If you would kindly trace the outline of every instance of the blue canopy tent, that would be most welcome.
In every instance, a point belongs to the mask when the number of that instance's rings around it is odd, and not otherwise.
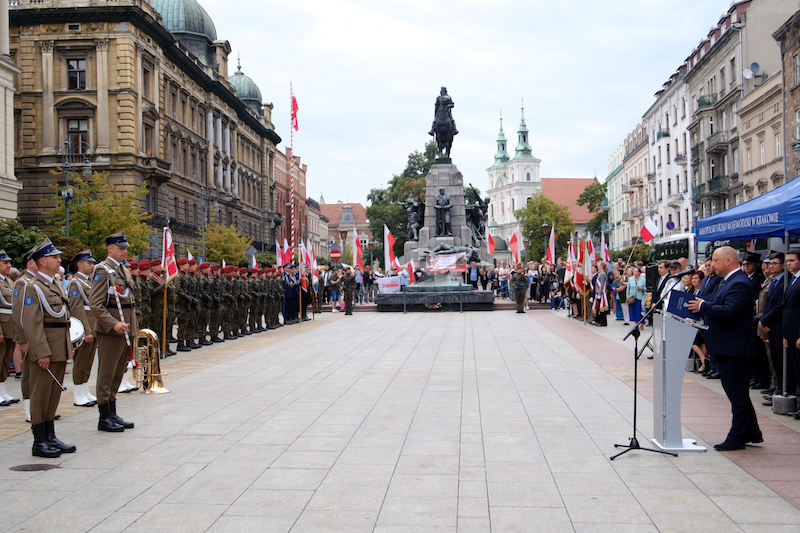
[[[792,236],[800,236],[800,175],[789,182],[765,194],[715,215],[696,221],[696,241],[747,240],[766,237],[784,237],[787,233]]]

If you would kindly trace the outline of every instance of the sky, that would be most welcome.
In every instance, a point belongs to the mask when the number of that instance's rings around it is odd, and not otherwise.
[[[289,87],[292,82],[299,106],[299,130],[294,137],[295,151],[308,166],[307,195],[318,200],[322,194],[326,202],[366,202],[366,195],[403,170],[409,153],[424,148],[433,117],[435,99],[443,85],[456,103],[452,113],[459,129],[450,155],[465,179],[484,191],[488,185],[487,168],[493,163],[501,111],[510,154],[514,150],[522,102],[534,155],[541,159],[542,177],[606,178],[609,157],[654,101],[653,96],[730,6],[729,0],[562,0],[557,2],[491,0],[372,2],[329,0],[198,0],[215,22],[218,38],[228,40],[232,48],[228,74],[235,72],[237,55],[241,57],[242,70],[260,86],[264,101],[274,103],[273,122],[284,147],[289,145]]]

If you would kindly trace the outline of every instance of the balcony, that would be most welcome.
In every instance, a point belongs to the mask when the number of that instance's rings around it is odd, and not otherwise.
[[[635,192],[636,188],[629,183],[624,186],[622,190],[622,194],[632,194]]]
[[[642,185],[643,183],[643,177],[641,176],[634,176],[630,178],[630,186],[633,187],[637,187]]]
[[[700,196],[704,193],[705,189],[705,184],[700,184],[702,185],[693,186],[692,189],[692,198],[695,200],[699,200]]]
[[[717,99],[717,95],[703,95],[698,100],[698,110],[705,108],[712,107],[716,105]]]
[[[631,210],[631,217],[633,218],[637,218],[643,216],[644,211],[642,207],[638,206],[634,206]]]
[[[631,215],[631,210],[629,209],[624,209],[622,212],[622,219],[627,221],[630,220],[631,220],[632,222],[633,218]]]
[[[730,180],[728,176],[714,176],[707,182],[707,190],[708,194],[717,197],[726,197],[728,194],[730,186]]]
[[[707,138],[706,151],[709,153],[725,154],[728,150],[728,140],[727,133],[723,131],[712,134],[712,135]]]
[[[670,133],[668,128],[661,128],[663,129],[659,129],[656,133],[656,140],[660,139],[664,137],[669,137]]]
[[[678,164],[685,165],[687,164],[687,157],[686,153],[676,153],[674,160],[674,162]]]
[[[691,160],[694,162],[699,160],[701,149],[702,151],[702,142],[692,147],[691,148]]]
[[[666,203],[671,207],[676,208],[680,208],[682,204],[684,199],[683,195],[676,192],[668,195],[666,199]]]

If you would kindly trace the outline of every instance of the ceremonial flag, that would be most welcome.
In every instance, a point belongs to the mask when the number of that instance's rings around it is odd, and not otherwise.
[[[491,234],[490,234],[487,229],[487,243],[489,256],[493,254],[495,250],[495,243],[493,238]]]
[[[608,263],[611,262],[611,257],[605,238],[604,232],[601,232],[601,256],[603,261]]]
[[[574,287],[573,281],[575,264],[576,261],[573,240],[571,235],[571,239],[568,243],[568,247],[567,262],[565,271],[564,284],[566,285],[568,284]]]
[[[284,238],[283,251],[282,260],[284,265],[292,262],[293,255],[293,251],[289,246],[286,238]]]
[[[225,259],[223,259],[222,262],[222,268],[225,268],[227,266],[226,263]]]
[[[256,259],[253,253],[250,256],[250,268],[257,268],[258,266]]]
[[[521,232],[519,224],[518,223],[508,243],[508,249],[512,252],[512,256],[514,264],[520,262],[522,241]]]
[[[578,247],[578,258],[575,271],[574,280],[575,278],[574,288],[582,294],[584,291],[584,284],[586,272],[584,268],[585,258],[586,260],[585,244],[582,237],[579,234]]]
[[[318,266],[315,254],[309,237],[307,241],[306,249],[309,260],[309,265],[312,269],[317,270]]]
[[[415,265],[413,260],[412,258],[407,265],[408,272],[409,276],[409,284],[414,282],[415,280],[414,272],[415,270]]]
[[[393,248],[396,240],[385,224],[384,225],[384,243],[385,267],[387,271],[391,268],[393,268],[400,273],[401,267],[396,258]]]
[[[554,223],[551,228],[550,236],[548,242],[548,246],[546,252],[546,260],[547,264],[551,265],[551,266],[555,264],[555,244]]]
[[[591,232],[587,232],[586,247],[587,257],[590,265],[596,263],[597,259],[595,250],[591,236]]]
[[[276,259],[277,267],[279,267],[283,266],[283,254],[281,246],[277,239],[276,240]]]
[[[302,266],[308,266],[307,258],[307,254],[304,242],[301,238],[299,244],[299,261]]]
[[[641,237],[647,244],[656,236],[660,233],[659,229],[655,222],[649,216],[640,232]]]
[[[295,97],[293,92],[293,88],[290,83],[291,107],[291,124],[292,128],[296,131],[298,130],[298,109],[299,109],[296,97]]]
[[[162,267],[166,275],[166,279],[170,278],[178,273],[178,269],[175,256],[174,243],[172,237],[171,231],[169,227],[164,227],[162,243]]]
[[[188,248],[187,249],[187,259],[192,260],[193,258],[193,256]]]
[[[363,273],[364,267],[362,257],[363,251],[363,247],[359,238],[357,230],[354,224],[353,233],[353,237],[354,241],[353,244],[354,262]]]

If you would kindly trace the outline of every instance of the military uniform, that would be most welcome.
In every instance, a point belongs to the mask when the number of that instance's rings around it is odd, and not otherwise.
[[[195,332],[200,344],[204,346],[212,344],[212,341],[206,339],[209,327],[211,310],[214,306],[213,298],[211,294],[212,280],[210,276],[202,271],[210,268],[210,263],[204,262],[199,267],[196,280],[197,288],[197,295],[199,302],[199,312]],[[212,334],[212,338],[216,335]]]
[[[524,313],[524,306],[525,296],[528,286],[528,281],[526,276],[523,272],[513,271],[510,277],[510,287],[513,292],[516,305],[516,313]]]
[[[126,340],[132,341],[138,329],[135,313],[135,302],[133,298],[133,280],[127,268],[110,255],[105,260],[95,266],[92,278],[92,287],[90,295],[91,308],[97,321],[98,353],[97,402],[100,417],[97,430],[117,432],[133,428],[133,423],[125,421],[116,414],[116,395],[132,351]],[[112,246],[127,248],[129,245],[123,232],[106,237],[105,241],[110,251]],[[113,330],[119,321],[130,325],[127,335]],[[120,318],[115,291],[122,308],[122,316]]]
[[[190,273],[180,270],[171,283],[175,296],[175,309],[178,326],[177,335],[177,351],[181,352],[190,351],[189,342],[189,325],[190,320],[189,309],[192,304],[192,298],[189,294],[189,281]],[[177,261],[179,268],[189,263],[187,258],[182,258]]]
[[[150,328],[161,338],[163,334],[164,300],[164,281],[160,276],[152,272],[145,278],[151,305],[150,310]],[[164,342],[166,340],[162,338],[162,349],[165,353],[168,349],[168,343]],[[170,333],[168,325],[167,338],[169,337]]]
[[[345,309],[345,315],[352,315],[354,294],[357,287],[355,276],[349,269],[342,279],[342,285],[344,293]]]
[[[212,342],[221,342],[225,339],[220,338],[221,326],[221,321],[223,301],[223,295],[222,290],[224,282],[219,264],[214,264],[212,268],[213,277],[210,288],[210,293],[213,304],[210,311],[209,322],[209,330]]]
[[[0,406],[8,406],[14,403],[18,403],[19,399],[14,398],[8,394],[5,388],[5,382],[8,377],[8,372],[9,366],[13,358],[15,330],[12,318],[13,296],[13,286],[10,278],[0,273],[0,336],[2,336],[2,341],[0,341],[0,373]],[[6,268],[10,267],[11,258],[4,250],[0,250],[0,262],[6,263]]]
[[[234,293],[235,287],[233,276],[233,269],[236,268],[229,265],[225,267],[225,275],[223,280],[222,295],[223,302],[221,308],[222,318],[221,318],[224,335],[224,340],[234,339],[238,336],[233,333],[233,315],[235,311],[236,297]]]
[[[88,391],[88,383],[97,344],[96,332],[97,324],[95,317],[91,310],[89,296],[91,292],[91,283],[89,275],[77,271],[70,281],[68,288],[68,297],[70,312],[72,316],[80,320],[84,328],[84,334],[93,336],[91,342],[86,341],[75,351],[72,370],[74,389],[74,405],[78,406],[91,407],[96,404],[96,398]],[[84,261],[95,262],[90,250],[85,250],[73,257],[73,262]]]
[[[139,323],[140,329],[148,329],[155,332],[157,331],[156,326],[153,324],[151,294],[148,285],[150,262],[146,260],[139,261],[139,275],[135,282],[138,287],[137,293],[141,298],[136,300],[136,308],[140,313],[140,319]]]
[[[14,331],[14,341],[17,346],[14,350],[19,350],[21,354],[20,360],[20,364],[22,372],[21,383],[21,391],[26,417],[26,421],[30,422],[30,398],[29,375],[25,370],[25,366],[23,360],[24,353],[27,349],[27,336],[24,330],[21,326],[21,318],[23,303],[23,299],[22,295],[27,284],[31,283],[35,277],[35,271],[30,270],[30,268],[36,268],[32,263],[31,255],[38,247],[37,245],[23,255],[23,262],[26,266],[26,269],[15,282],[14,286],[12,306],[12,320]]]
[[[65,444],[55,437],[54,420],[62,389],[62,384],[68,358],[72,356],[73,349],[69,333],[70,313],[66,294],[58,280],[40,270],[31,282],[24,287],[22,295],[21,327],[27,334],[28,348],[24,358],[25,372],[29,374],[31,423],[34,437],[32,452],[34,456],[57,457],[64,453],[76,452],[76,446]],[[30,256],[44,269],[40,260],[60,255],[60,251],[47,239]],[[53,262],[50,258],[47,263],[52,267]],[[53,277],[57,270],[53,269]]]

